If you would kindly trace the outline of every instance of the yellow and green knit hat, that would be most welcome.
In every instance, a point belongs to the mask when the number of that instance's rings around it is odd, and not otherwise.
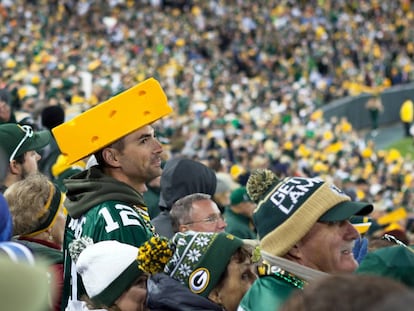
[[[187,287],[194,293],[207,297],[211,291],[219,282],[222,275],[225,271],[230,260],[235,251],[243,245],[243,240],[225,232],[215,233],[198,232],[188,231],[176,233],[172,239],[172,242],[175,246],[175,251],[172,258],[165,267],[164,272]]]
[[[253,215],[253,219],[260,238],[261,249],[275,256],[281,256],[287,253],[291,247],[305,236],[317,221],[340,221],[348,219],[354,215],[368,215],[374,207],[367,202],[354,202],[341,190],[333,184],[318,178],[290,177],[280,180],[271,170],[261,169],[252,172],[247,183],[247,190],[250,197],[257,203],[257,207]]]

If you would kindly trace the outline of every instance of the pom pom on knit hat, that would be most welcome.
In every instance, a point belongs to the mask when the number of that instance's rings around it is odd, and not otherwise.
[[[139,247],[139,251],[138,260],[140,269],[150,274],[155,274],[163,271],[164,267],[171,258],[175,249],[174,245],[171,245],[168,239],[164,237],[152,237]]]
[[[255,203],[258,203],[259,201],[273,184],[277,184],[279,181],[278,177],[270,170],[262,169],[258,169],[253,172],[251,176],[250,176],[246,185],[246,189],[249,196]]]
[[[352,202],[345,193],[334,185],[319,178],[288,177],[281,180],[270,170],[260,169],[252,172],[247,183],[247,191],[252,200],[257,202],[257,207],[253,215],[253,220],[259,235],[261,249],[275,256],[281,256],[285,254],[299,241],[306,235],[317,221],[338,221],[347,220],[354,215],[368,215],[374,207],[370,204],[363,202]]]
[[[173,278],[189,288],[191,292],[207,297],[211,291],[218,283],[222,275],[225,271],[232,256],[243,244],[242,240],[230,234],[224,232],[214,233],[188,231],[186,232],[177,232],[171,240],[176,248],[172,258],[165,267],[164,272]]]

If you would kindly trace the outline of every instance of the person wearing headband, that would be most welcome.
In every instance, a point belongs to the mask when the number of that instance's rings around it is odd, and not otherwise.
[[[13,240],[26,246],[32,251],[36,259],[46,261],[50,268],[54,287],[52,292],[53,310],[60,310],[60,300],[63,281],[63,256],[62,247],[66,217],[63,205],[64,199],[64,195],[55,184],[53,184],[45,175],[39,174],[33,174],[24,179],[13,184],[5,191],[4,196],[8,203],[13,222]]]
[[[1,166],[6,168],[0,177],[0,192],[2,193],[13,183],[23,179],[30,174],[38,172],[38,163],[42,156],[39,153],[42,148],[48,145],[52,137],[49,131],[34,131],[32,127],[28,125],[20,125],[12,123],[8,123],[6,124],[0,124],[0,157],[2,164]]]

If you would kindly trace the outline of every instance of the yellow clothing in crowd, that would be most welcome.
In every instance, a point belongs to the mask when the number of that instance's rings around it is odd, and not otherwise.
[[[414,113],[414,106],[413,102],[409,99],[406,99],[403,103],[400,109],[400,117],[402,122],[410,123],[413,121]]]

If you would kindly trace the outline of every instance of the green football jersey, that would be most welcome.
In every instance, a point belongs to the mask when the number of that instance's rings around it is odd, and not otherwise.
[[[80,277],[76,272],[75,264],[72,260],[68,252],[68,248],[72,241],[81,237],[90,237],[95,243],[105,240],[115,240],[138,247],[146,241],[150,239],[155,233],[154,227],[151,225],[149,216],[145,207],[132,207],[116,201],[107,201],[88,210],[82,217],[75,219],[68,216],[63,247],[64,251],[64,284],[62,302],[62,310],[79,310],[81,305],[80,298],[86,293],[82,283]]]

